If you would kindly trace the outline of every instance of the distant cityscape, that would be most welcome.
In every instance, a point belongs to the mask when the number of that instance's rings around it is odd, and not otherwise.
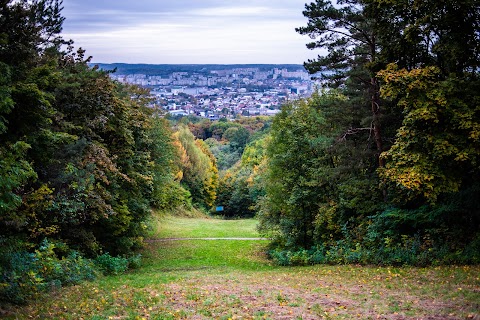
[[[273,115],[279,112],[282,104],[289,100],[310,96],[320,82],[311,79],[311,77],[301,65],[240,65],[236,66],[224,65],[180,65],[176,67],[172,65],[159,65],[155,66],[143,65],[99,65],[103,69],[110,70],[117,67],[116,72],[112,73],[111,77],[119,82],[139,85],[150,89],[156,99],[155,105],[164,109],[173,116],[181,116],[194,115],[211,119],[228,118],[234,118],[238,115],[246,116]]]

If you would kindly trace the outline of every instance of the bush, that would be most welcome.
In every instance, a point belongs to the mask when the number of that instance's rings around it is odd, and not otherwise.
[[[141,265],[142,256],[139,254],[137,255],[132,256],[127,259],[128,261],[128,268],[131,269],[138,269]]]
[[[278,264],[284,266],[301,266],[308,265],[312,264],[312,257],[310,253],[306,250],[292,251],[285,250],[283,251],[278,249],[270,251],[270,257]]]
[[[96,275],[95,269],[93,263],[89,260],[82,258],[77,252],[72,251],[66,256],[61,258],[57,257],[55,250],[58,246],[64,250],[65,245],[52,243],[45,239],[34,253],[16,248],[14,250],[3,252],[0,265],[0,299],[9,302],[17,304],[22,304],[33,298],[42,292],[55,289],[67,285],[77,284],[85,280],[93,280]]]
[[[112,257],[108,252],[99,256],[95,259],[95,263],[98,267],[103,273],[105,275],[116,275],[124,272],[128,269],[129,263],[128,258],[118,257]]]
[[[404,235],[397,239],[385,237],[374,243],[352,243],[344,240],[340,240],[328,246],[320,245],[313,247],[309,250],[302,249],[302,248],[290,250],[279,248],[269,251],[269,256],[276,264],[284,266],[319,264],[368,264],[398,266],[408,265],[422,267],[430,265],[473,264],[478,264],[480,260],[480,238],[477,238],[462,249],[453,250],[447,243],[439,243],[434,245],[426,246],[429,241],[417,235],[411,236]]]

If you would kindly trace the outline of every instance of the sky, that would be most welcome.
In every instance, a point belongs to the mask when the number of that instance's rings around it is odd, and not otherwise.
[[[295,32],[295,27],[306,26],[307,20],[302,14],[307,0],[136,0],[63,0],[63,15],[66,19],[63,26],[63,38],[75,40],[75,47],[86,49],[86,54],[93,56],[94,63],[116,63],[185,64],[301,64],[308,59],[318,57],[319,51],[308,50],[305,45],[312,40]]]

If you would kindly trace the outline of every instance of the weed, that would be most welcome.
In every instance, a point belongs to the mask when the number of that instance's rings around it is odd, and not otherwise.
[[[191,294],[193,293],[189,294],[186,296],[187,300],[193,301],[197,301],[200,300],[200,296],[197,294]]]
[[[206,309],[201,309],[197,312],[200,312],[198,313],[204,316],[210,317],[212,316],[212,312],[210,310]]]
[[[283,295],[281,294],[283,293],[278,293],[276,298],[280,305],[286,305],[289,301],[287,297]]]

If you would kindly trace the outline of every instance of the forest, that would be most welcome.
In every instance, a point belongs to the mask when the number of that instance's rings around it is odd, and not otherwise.
[[[480,8],[478,0],[337,0],[335,5],[326,0],[317,0],[304,6],[307,25],[295,30],[313,40],[306,47],[313,50],[327,49],[327,53],[304,63],[311,76],[322,76],[325,85],[309,98],[286,103],[275,118],[258,117],[213,121],[194,117],[173,118],[150,106],[152,99],[147,89],[115,82],[109,72],[91,65],[91,57],[62,36],[62,2],[58,0],[0,1],[0,300],[23,304],[40,292],[94,278],[98,270],[112,274],[140,265],[140,252],[156,211],[182,216],[205,214],[227,218],[258,217],[260,234],[272,240],[267,248],[270,259],[280,265],[341,264],[430,266],[480,263]]]

